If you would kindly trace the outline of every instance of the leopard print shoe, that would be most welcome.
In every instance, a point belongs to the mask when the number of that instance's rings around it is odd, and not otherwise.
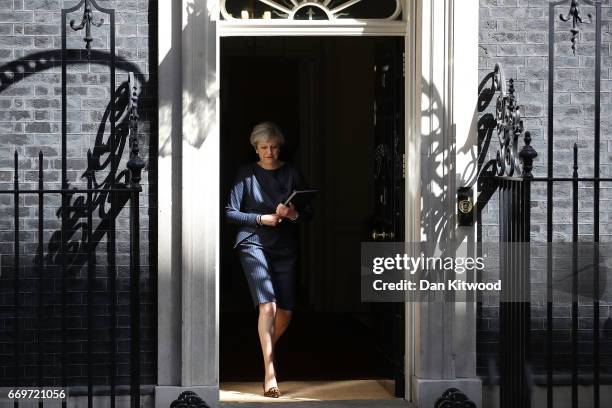
[[[279,398],[281,395],[280,391],[278,387],[274,386],[275,387],[272,387],[266,391],[264,387],[264,393],[263,395],[266,397],[273,398]]]

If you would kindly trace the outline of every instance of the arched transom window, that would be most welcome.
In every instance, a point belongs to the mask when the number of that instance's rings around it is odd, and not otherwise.
[[[220,10],[224,20],[299,20],[303,21],[312,20],[325,20],[332,21],[342,19],[375,20],[401,20],[402,8],[402,0],[220,0]]]

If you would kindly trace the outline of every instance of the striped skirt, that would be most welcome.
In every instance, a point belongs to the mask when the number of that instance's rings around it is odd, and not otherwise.
[[[270,302],[276,302],[277,307],[287,310],[293,310],[295,301],[295,293],[297,251],[292,248],[263,247],[257,244],[241,243],[237,248],[243,270],[247,279],[254,305]]]

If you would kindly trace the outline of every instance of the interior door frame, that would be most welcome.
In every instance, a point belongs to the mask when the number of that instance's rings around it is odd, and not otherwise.
[[[421,161],[420,146],[420,96],[419,91],[421,84],[419,69],[421,65],[417,34],[420,28],[417,22],[418,0],[404,0],[401,21],[368,20],[349,20],[345,23],[322,21],[313,22],[257,20],[233,21],[223,21],[219,18],[216,24],[216,40],[217,56],[216,61],[217,83],[222,83],[220,64],[220,38],[238,36],[242,37],[271,36],[323,36],[392,37],[404,37],[404,154],[406,159],[405,196],[404,218],[405,222],[405,241],[410,242],[419,242],[421,237],[420,176]],[[416,341],[416,332],[411,315],[414,311],[410,303],[406,303],[405,316],[404,348],[405,400],[412,400],[413,392],[411,379],[415,371],[414,348]],[[220,304],[217,298],[217,311]]]

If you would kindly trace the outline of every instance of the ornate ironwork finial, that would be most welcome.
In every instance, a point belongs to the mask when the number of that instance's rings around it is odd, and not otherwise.
[[[75,31],[79,31],[85,28],[85,34],[84,41],[86,44],[87,54],[89,59],[91,52],[91,42],[93,41],[93,37],[91,35],[91,25],[97,27],[101,27],[105,20],[101,19],[94,21],[92,8],[90,2],[92,0],[85,0],[84,12],[81,23],[77,26],[74,19],[70,21],[70,27]]]
[[[522,148],[519,154],[523,167],[523,173],[522,175],[524,179],[529,179],[533,178],[532,172],[533,166],[533,161],[538,155],[535,149],[531,145],[531,135],[529,131],[525,132],[524,140],[525,144]]]
[[[464,393],[459,390],[455,388],[449,388],[438,398],[434,405],[434,408],[456,407],[467,408],[476,408],[476,404],[470,400]]]
[[[570,31],[572,35],[571,40],[572,45],[571,47],[574,55],[576,55],[576,48],[577,38],[580,32],[579,25],[583,23],[583,19],[580,15],[579,0],[572,0],[568,14],[565,16],[562,14],[559,16],[562,21],[566,22],[572,19],[572,28]],[[588,23],[590,23],[592,19],[592,14],[587,14],[588,19]]]
[[[138,128],[138,90],[133,72],[129,72],[129,90],[129,134],[128,141],[130,149],[130,157],[127,163],[127,166],[130,172],[130,185],[131,187],[140,189],[141,172],[145,166],[145,163],[143,159],[139,157]]]
[[[496,156],[496,174],[499,176],[514,176],[515,170],[520,173],[520,166],[517,148],[518,140],[523,131],[523,124],[521,116],[520,108],[517,103],[517,98],[515,94],[514,79],[508,81],[509,86],[507,91],[503,69],[500,64],[496,64],[493,76],[493,81],[494,91],[500,91],[496,104],[496,126],[498,138],[500,146]]]
[[[176,400],[171,403],[170,408],[176,408],[209,408],[209,406],[199,395],[192,391],[185,391],[180,394]]]

